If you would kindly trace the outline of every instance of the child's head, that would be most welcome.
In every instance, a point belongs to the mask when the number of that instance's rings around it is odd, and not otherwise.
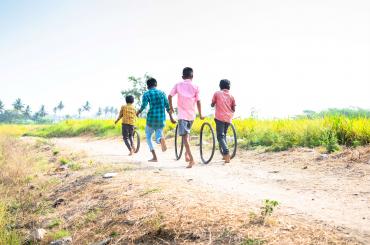
[[[185,79],[192,79],[193,77],[193,69],[189,67],[185,67],[183,70],[183,74],[182,78]]]
[[[157,86],[157,82],[156,79],[152,78],[149,78],[146,83],[147,83],[147,88],[149,89],[153,88]]]
[[[131,95],[127,95],[125,98],[127,104],[133,104],[134,102],[134,97]]]
[[[226,79],[222,79],[220,82],[219,86],[221,90],[225,89],[230,90],[230,81]]]

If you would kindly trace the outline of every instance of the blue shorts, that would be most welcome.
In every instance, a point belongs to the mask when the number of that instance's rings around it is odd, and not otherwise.
[[[180,136],[184,136],[190,134],[191,126],[192,128],[193,121],[183,120],[184,119],[180,119],[178,120],[179,134]]]

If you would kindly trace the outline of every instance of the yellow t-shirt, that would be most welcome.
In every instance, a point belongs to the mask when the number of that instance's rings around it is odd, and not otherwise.
[[[134,125],[135,124],[136,116],[136,111],[133,105],[132,104],[122,105],[120,112],[119,117],[122,117],[122,124]]]

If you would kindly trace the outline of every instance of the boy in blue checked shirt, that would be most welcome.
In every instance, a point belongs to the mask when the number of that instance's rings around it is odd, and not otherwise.
[[[153,156],[153,158],[148,162],[158,162],[157,158],[152,141],[152,136],[154,132],[155,134],[156,144],[161,144],[162,152],[167,150],[165,139],[163,133],[163,129],[165,125],[166,116],[165,113],[166,110],[169,115],[172,123],[176,123],[172,116],[170,109],[168,100],[164,92],[157,89],[157,81],[153,78],[147,79],[147,85],[148,91],[145,92],[142,98],[142,103],[141,107],[137,113],[138,117],[142,111],[144,111],[148,104],[150,107],[147,115],[146,122],[146,127],[145,131],[146,135],[146,139],[150,150]]]

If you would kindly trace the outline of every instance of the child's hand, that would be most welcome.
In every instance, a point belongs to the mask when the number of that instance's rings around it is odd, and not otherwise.
[[[201,115],[199,116],[202,121],[203,119],[204,121],[205,117]]]
[[[170,118],[171,123],[176,124],[177,123],[176,120],[175,120],[172,118]]]

